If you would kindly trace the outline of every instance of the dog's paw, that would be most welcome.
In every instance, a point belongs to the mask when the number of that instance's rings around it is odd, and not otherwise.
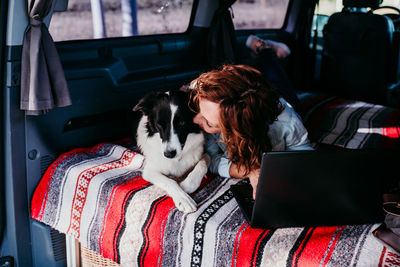
[[[197,209],[197,205],[195,201],[191,198],[188,196],[181,196],[173,198],[175,205],[178,209],[179,210],[185,213],[191,213],[196,211]]]
[[[183,181],[180,183],[180,187],[188,194],[190,194],[196,191],[200,185],[201,179],[192,179],[194,178],[190,177],[190,173],[187,178]]]
[[[190,194],[196,191],[199,187],[204,176],[207,172],[210,159],[209,155],[208,154],[204,154],[202,158],[197,164],[193,170],[187,175],[186,179],[181,182],[180,186],[186,193]]]

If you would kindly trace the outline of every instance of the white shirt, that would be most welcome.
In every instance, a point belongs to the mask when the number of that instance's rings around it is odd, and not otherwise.
[[[295,111],[290,104],[286,102],[287,101],[280,97],[280,102],[285,108],[277,118],[277,120],[270,125],[268,133],[272,147],[272,151],[299,150],[313,150],[308,139],[308,134],[303,124],[300,116]],[[221,138],[221,133],[215,134],[207,134],[206,150],[211,158],[209,169],[212,173],[215,173],[223,177],[230,177],[229,173],[229,169],[232,163],[228,159],[226,151],[226,147]]]

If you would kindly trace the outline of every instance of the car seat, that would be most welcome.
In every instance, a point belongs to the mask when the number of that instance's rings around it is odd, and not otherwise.
[[[321,69],[321,89],[332,94],[376,103],[398,106],[399,74],[399,34],[390,16],[374,14],[373,11],[379,8],[382,0],[343,0],[343,11],[332,14],[324,28],[324,46]]]

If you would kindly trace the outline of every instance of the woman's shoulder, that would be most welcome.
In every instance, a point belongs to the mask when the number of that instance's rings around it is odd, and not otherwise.
[[[279,99],[284,109],[283,110],[279,116],[278,115],[277,120],[275,123],[281,123],[292,122],[293,124],[293,120],[302,122],[301,121],[301,118],[291,105],[283,98],[282,97]]]
[[[283,136],[289,135],[293,132],[301,133],[306,132],[306,130],[304,126],[301,118],[291,105],[284,99],[280,97],[280,100],[284,108],[281,114],[278,116],[276,121],[270,125],[270,131],[271,133],[275,133],[275,135],[285,135]]]
[[[308,139],[308,135],[307,131],[304,126],[301,118],[287,101],[282,98],[280,100],[285,109],[282,112],[274,123],[270,125],[269,133],[273,147],[273,150],[293,150],[298,148],[301,149],[311,149]]]

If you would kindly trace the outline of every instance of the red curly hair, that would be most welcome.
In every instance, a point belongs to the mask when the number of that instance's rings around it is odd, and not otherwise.
[[[279,95],[271,85],[267,82],[259,71],[249,66],[243,65],[224,65],[219,69],[210,71],[202,74],[191,83],[192,88],[191,93],[191,104],[193,108],[198,110],[200,98],[216,103],[220,104],[220,124],[222,140],[226,145],[228,158],[240,168],[245,170],[246,175],[254,168],[260,168],[262,153],[267,151],[271,151],[272,147],[268,135],[269,127],[277,118],[284,108],[279,100]]]

